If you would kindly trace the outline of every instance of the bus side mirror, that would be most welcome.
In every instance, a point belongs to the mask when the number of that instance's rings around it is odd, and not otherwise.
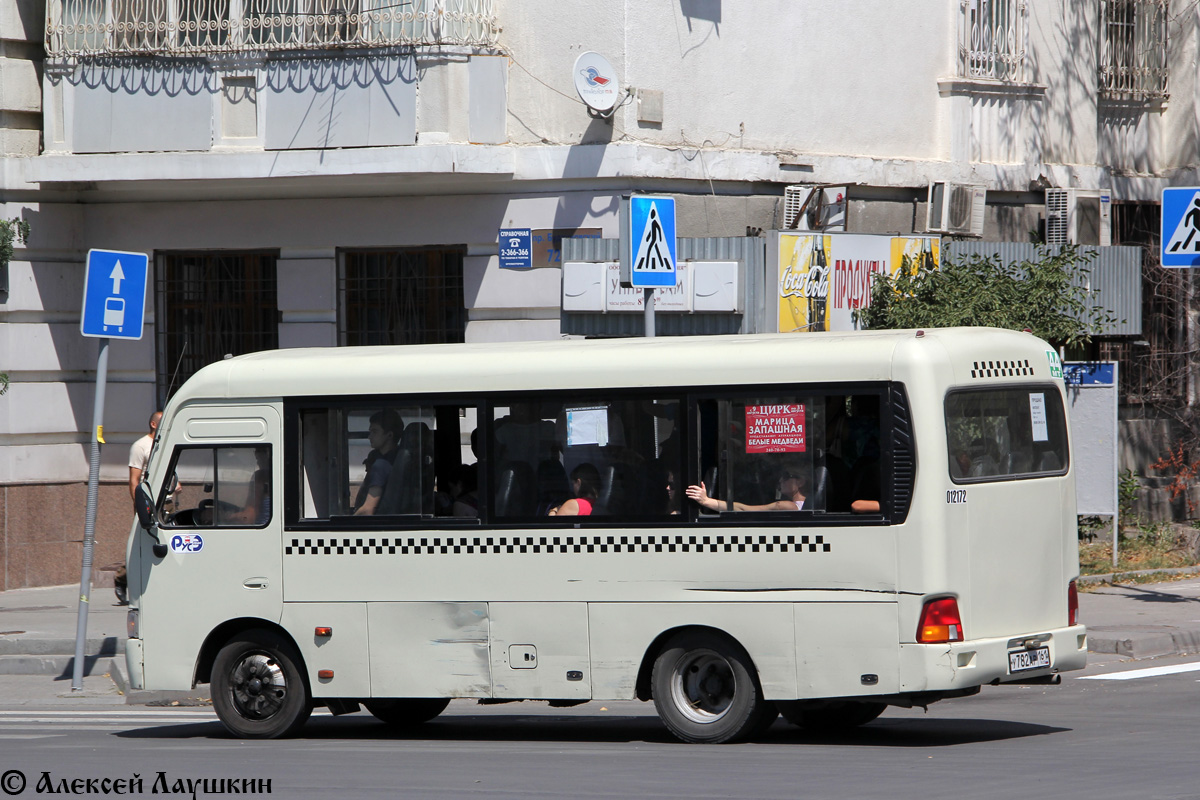
[[[156,558],[164,558],[169,550],[166,545],[160,543],[157,537],[154,502],[145,484],[141,483],[135,491],[135,509],[140,525],[154,540],[153,553]]]

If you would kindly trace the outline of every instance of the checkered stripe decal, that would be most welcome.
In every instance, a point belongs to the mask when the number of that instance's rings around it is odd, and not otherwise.
[[[717,535],[528,536],[508,537],[434,537],[294,539],[285,548],[285,555],[395,555],[501,553],[605,553],[694,552],[698,553],[737,552],[830,552],[831,546],[822,535]]]
[[[1022,360],[1007,360],[979,361],[973,362],[971,373],[972,378],[1008,377],[1034,375],[1034,370],[1027,358]]]

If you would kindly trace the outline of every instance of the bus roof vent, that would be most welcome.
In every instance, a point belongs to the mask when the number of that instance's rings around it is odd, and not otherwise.
[[[988,378],[1026,376],[1031,376],[1035,374],[1033,368],[1028,359],[1012,359],[1010,360],[982,360],[973,362],[971,373],[971,378]]]

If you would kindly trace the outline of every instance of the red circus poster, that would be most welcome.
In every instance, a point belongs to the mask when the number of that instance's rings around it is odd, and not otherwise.
[[[802,452],[806,451],[805,420],[805,409],[803,405],[763,405],[746,407],[746,453],[769,453]]]

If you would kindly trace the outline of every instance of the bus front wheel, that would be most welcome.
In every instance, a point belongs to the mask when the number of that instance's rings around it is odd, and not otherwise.
[[[775,705],[764,700],[750,658],[736,642],[714,633],[691,632],[678,635],[669,640],[655,661],[651,678],[653,699],[660,718],[674,735],[685,742],[706,743],[722,743],[744,740],[763,730],[776,717]]]
[[[403,698],[399,699],[376,699],[364,701],[365,708],[380,721],[395,729],[401,730],[419,725],[435,718],[444,711],[450,702],[448,698],[433,699],[417,698]]]
[[[213,706],[219,718],[229,731],[238,737],[267,739],[293,735],[304,725],[311,713],[313,705],[309,689],[300,668],[301,659],[291,642],[279,634],[265,630],[251,630],[234,637],[221,648],[213,664],[211,681]]]

